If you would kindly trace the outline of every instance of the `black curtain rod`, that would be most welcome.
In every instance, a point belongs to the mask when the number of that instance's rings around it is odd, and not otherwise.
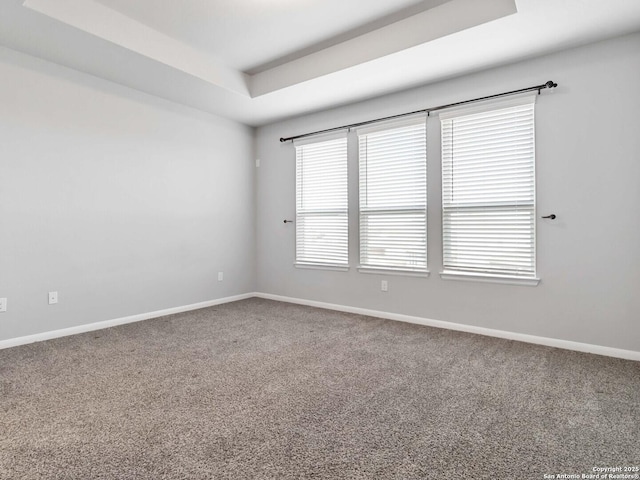
[[[487,96],[459,102],[439,106],[415,111],[406,113],[389,116],[352,124],[327,129],[299,135],[285,138],[280,138],[280,142],[285,142],[294,140],[319,134],[354,128],[382,121],[394,119],[421,113],[425,113],[429,114],[432,112],[452,107],[476,102],[490,99],[523,93],[531,91],[538,91],[538,95],[544,89],[556,88],[558,84],[552,81],[548,81],[544,84],[511,91]]]

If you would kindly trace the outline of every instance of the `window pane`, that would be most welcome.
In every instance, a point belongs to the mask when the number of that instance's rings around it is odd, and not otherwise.
[[[385,267],[396,267],[400,269],[426,270],[426,215],[424,210],[413,213],[362,213],[360,220],[361,242],[361,265],[375,265]]]
[[[443,208],[443,258],[445,270],[489,273],[530,277],[535,277],[535,158],[534,105],[533,101],[522,105],[442,119],[442,186]]]
[[[426,224],[426,122],[424,117],[382,130],[359,134],[360,228],[360,266],[403,270],[426,271],[427,265]]]
[[[296,263],[308,264],[346,266],[348,262],[347,154],[347,137],[340,139],[296,146]]]

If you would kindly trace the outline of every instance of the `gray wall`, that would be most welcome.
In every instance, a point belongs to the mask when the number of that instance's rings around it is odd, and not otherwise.
[[[9,311],[0,315],[0,340],[256,291],[627,349],[640,349],[640,134],[640,33],[585,47],[259,128],[255,145],[251,129],[0,47],[0,297],[9,297]],[[558,213],[557,222],[538,222],[538,271],[542,281],[538,288],[441,280],[439,137],[438,119],[432,118],[429,125],[429,279],[357,273],[357,148],[353,134],[350,139],[351,271],[345,272],[294,269],[294,226],[281,223],[295,213],[294,147],[278,143],[280,137],[544,82],[550,78],[561,84],[555,93],[540,96],[537,107],[538,213]],[[58,290],[61,303],[49,307],[46,292]],[[389,293],[380,293],[380,279],[389,279]],[[223,283],[216,280],[218,270],[226,273]],[[262,167],[254,168],[256,149]]]
[[[254,288],[255,265],[254,130],[0,47],[0,297],[8,297],[8,311],[0,314],[0,340],[251,292]],[[47,303],[47,291],[59,291],[59,304],[50,307]],[[217,282],[217,271],[224,271],[224,282]]]
[[[639,351],[640,345],[640,33],[568,51],[348,106],[262,127],[257,131],[257,154],[262,162],[257,174],[257,290],[262,292],[410,315],[496,329]],[[552,93],[544,93],[537,102],[537,189],[539,214],[556,213],[559,218],[554,222],[539,220],[537,244],[540,286],[530,287],[443,280],[437,274],[442,269],[439,121],[432,117],[428,127],[428,247],[430,279],[357,273],[357,148],[354,133],[350,135],[350,272],[294,269],[294,225],[284,225],[282,219],[295,216],[295,158],[293,145],[279,143],[278,138],[542,83],[552,79],[561,85]],[[389,293],[380,292],[380,279],[389,279]]]

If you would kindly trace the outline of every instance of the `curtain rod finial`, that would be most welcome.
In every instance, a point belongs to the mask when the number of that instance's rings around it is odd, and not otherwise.
[[[286,140],[285,139],[281,137],[279,140],[280,140],[280,142],[284,143]]]
[[[548,88],[555,88],[559,85],[558,84],[550,80],[551,81],[546,82],[545,86]]]

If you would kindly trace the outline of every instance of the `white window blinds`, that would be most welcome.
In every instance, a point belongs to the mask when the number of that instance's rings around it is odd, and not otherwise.
[[[347,180],[347,137],[296,146],[296,265],[334,266],[348,266],[348,211]]]
[[[535,166],[534,97],[520,98],[509,105],[494,106],[491,110],[462,114],[441,114],[442,132],[443,261],[445,272],[463,272],[497,276],[533,278],[536,274],[535,251]]]
[[[426,119],[422,117],[375,130],[359,130],[360,266],[366,268],[425,272],[427,268],[426,183]]]

